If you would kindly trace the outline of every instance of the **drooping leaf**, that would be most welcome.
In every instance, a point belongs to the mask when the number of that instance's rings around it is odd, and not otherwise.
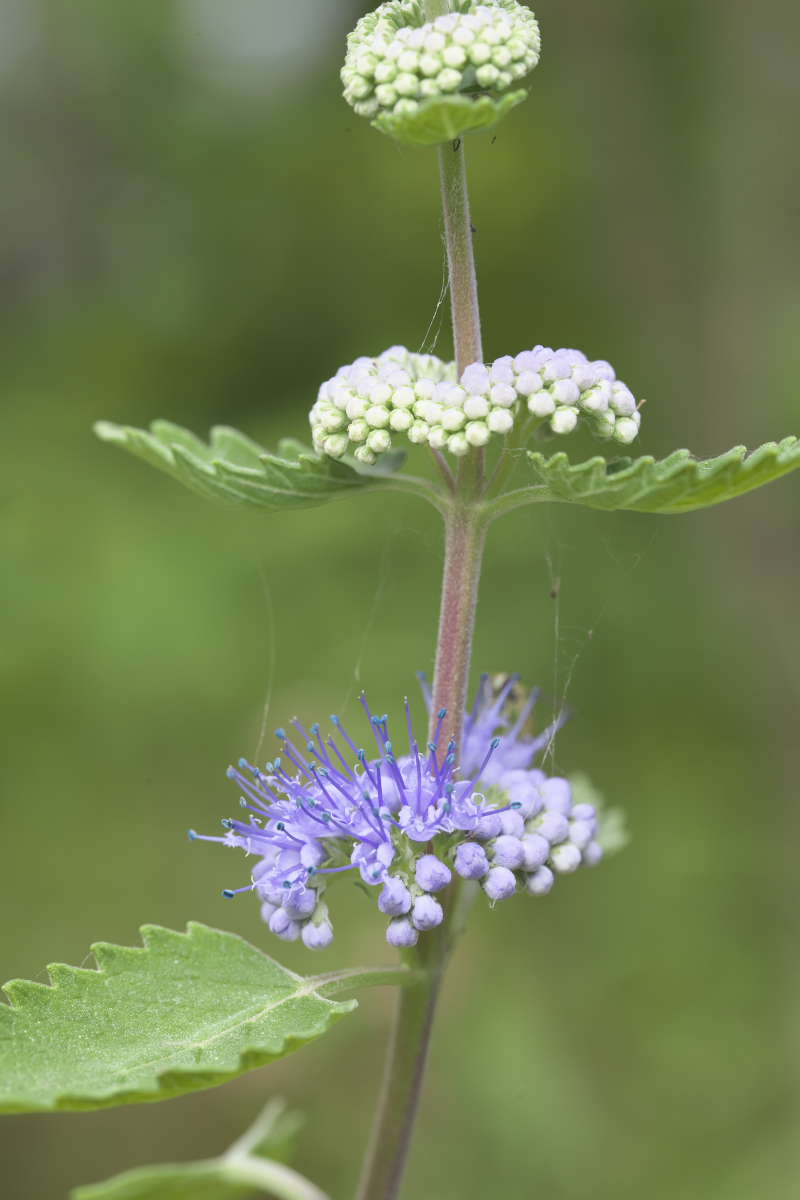
[[[387,454],[376,468],[356,467],[348,463],[321,456],[294,439],[284,439],[279,442],[277,453],[270,452],[235,429],[219,426],[212,429],[208,444],[182,427],[166,421],[154,421],[149,431],[102,421],[94,426],[97,437],[125,449],[175,478],[206,498],[236,505],[247,505],[273,510],[316,506],[334,497],[350,494],[360,489],[375,488],[390,479],[403,460]]]
[[[697,461],[688,450],[679,450],[660,461],[648,456],[620,464],[610,463],[599,457],[573,465],[562,451],[549,458],[530,451],[528,456],[541,488],[537,499],[551,498],[605,510],[624,509],[643,512],[675,514],[711,506],[727,501],[779,478],[800,467],[800,440],[792,435],[777,443],[766,443],[748,455],[745,447],[736,447],[715,458]]]
[[[34,1111],[99,1108],[119,1104],[158,1100],[221,1083],[287,1054],[325,1033],[338,1018],[354,1009],[356,1001],[332,1001],[320,994],[315,982],[294,974],[237,936],[191,922],[184,934],[149,925],[142,928],[142,949],[99,943],[92,948],[99,969],[91,970],[57,964],[50,967],[51,985],[15,979],[5,987],[11,1005],[0,1005],[0,1111]]]
[[[435,97],[421,102],[417,111],[412,114],[383,113],[372,122],[375,128],[406,144],[429,146],[451,141],[466,133],[489,128],[506,116],[508,112],[527,97],[527,91],[520,89],[497,98],[486,95],[473,97],[465,94]]]

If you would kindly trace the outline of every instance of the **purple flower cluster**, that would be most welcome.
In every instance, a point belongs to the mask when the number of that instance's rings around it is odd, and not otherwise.
[[[294,738],[280,728],[281,755],[260,769],[243,760],[227,774],[238,784],[248,820],[224,820],[225,836],[208,838],[191,831],[190,837],[241,848],[259,858],[249,885],[223,895],[255,890],[261,901],[263,918],[276,935],[314,949],[329,946],[334,934],[324,897],[328,883],[338,874],[356,871],[365,884],[379,888],[377,904],[389,919],[387,942],[401,948],[414,946],[420,933],[441,925],[445,914],[440,898],[455,874],[479,882],[492,903],[510,896],[520,888],[539,896],[551,890],[556,874],[574,872],[581,864],[594,865],[603,855],[597,839],[597,814],[590,804],[573,804],[570,783],[563,778],[549,778],[532,764],[557,731],[558,721],[535,738],[525,731],[537,695],[529,696],[512,722],[508,715],[515,677],[495,691],[485,676],[465,721],[460,756],[452,742],[442,750],[439,743],[446,712],[439,711],[434,739],[422,750],[415,737],[406,700],[407,751],[398,754],[390,738],[387,717],[372,715],[365,697],[361,697],[378,749],[373,758],[357,747],[337,717],[331,718],[338,736],[323,737],[318,724],[307,730],[294,720]],[[430,707],[430,691],[422,684]]]

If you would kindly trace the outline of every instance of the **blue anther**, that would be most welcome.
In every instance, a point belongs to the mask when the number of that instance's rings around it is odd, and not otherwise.
[[[222,893],[223,897],[228,899],[232,899],[235,895],[234,891],[228,889],[224,889]]]
[[[189,840],[196,840],[199,836],[195,830],[189,828],[188,832],[188,836]]]

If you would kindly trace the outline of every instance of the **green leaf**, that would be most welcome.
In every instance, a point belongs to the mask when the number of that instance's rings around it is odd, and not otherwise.
[[[194,491],[212,500],[273,510],[316,506],[332,498],[386,482],[401,463],[397,456],[386,455],[377,469],[364,468],[316,454],[295,439],[282,439],[275,455],[235,429],[222,426],[212,428],[209,443],[204,442],[189,431],[166,421],[155,421],[148,431],[101,421],[94,426],[97,437],[123,448],[169,474]]]
[[[0,1005],[0,1110],[13,1112],[95,1108],[162,1099],[216,1085],[287,1054],[325,1033],[338,1018],[354,1009],[356,1001],[335,1002],[322,996],[314,979],[306,979],[286,969],[237,936],[191,922],[184,934],[149,925],[142,928],[143,949],[100,943],[91,947],[99,969],[81,969],[59,964],[49,967],[51,986],[17,979],[5,986],[11,1005]]]
[[[522,89],[494,98],[487,95],[473,97],[463,94],[430,98],[420,103],[418,110],[412,114],[383,113],[372,122],[375,128],[406,144],[429,146],[451,141],[466,133],[489,128],[505,117],[510,110],[527,98],[528,92]]]
[[[534,472],[542,486],[530,500],[555,499],[607,510],[624,509],[643,512],[675,514],[711,506],[734,498],[779,478],[800,466],[800,440],[792,435],[777,443],[766,443],[748,455],[745,447],[736,447],[718,457],[702,461],[694,458],[688,450],[679,450],[660,461],[647,457],[615,464],[598,457],[572,465],[565,453],[558,453],[548,459],[539,453],[528,452]]]
[[[287,1112],[284,1101],[273,1099],[267,1105],[251,1128],[219,1158],[181,1164],[165,1164],[134,1169],[100,1183],[75,1189],[70,1194],[72,1200],[232,1200],[265,1192],[279,1200],[328,1200],[314,1184],[283,1164],[283,1160],[275,1161],[275,1149],[284,1150],[287,1140],[292,1138],[302,1120],[297,1112]]]
[[[239,1200],[257,1195],[257,1184],[241,1180],[234,1168],[229,1168],[221,1159],[202,1162],[145,1167],[128,1171],[104,1182],[75,1189],[71,1192],[71,1200]]]
[[[288,1167],[265,1160],[228,1160],[223,1157],[194,1163],[144,1167],[128,1171],[104,1182],[75,1189],[71,1193],[71,1200],[241,1200],[266,1193],[277,1200],[326,1200],[323,1193]]]

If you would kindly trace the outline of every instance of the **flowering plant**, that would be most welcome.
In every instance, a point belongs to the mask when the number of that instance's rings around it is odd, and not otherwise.
[[[596,864],[625,841],[618,811],[606,810],[585,780],[548,776],[549,753],[564,717],[536,730],[535,697],[515,677],[482,677],[472,704],[467,700],[482,551],[495,520],[528,504],[561,503],[669,514],[720,504],[800,466],[800,443],[793,436],[746,454],[740,447],[702,463],[682,449],[662,460],[595,457],[573,464],[564,452],[543,454],[544,437],[568,438],[581,427],[606,446],[631,446],[641,432],[641,404],[604,358],[538,345],[488,360],[483,354],[466,174],[465,135],[496,124],[527,95],[516,86],[536,67],[541,51],[540,29],[530,9],[514,0],[389,0],[360,21],[349,39],[342,75],[345,100],[380,131],[408,145],[438,146],[455,352],[452,364],[398,347],[356,358],[322,383],[309,414],[311,447],[287,438],[272,453],[233,429],[216,428],[207,443],[164,421],[146,431],[100,422],[98,436],[138,455],[211,500],[272,510],[309,507],[345,495],[393,489],[423,497],[443,518],[446,545],[433,685],[421,679],[430,719],[427,730],[415,729],[410,715],[377,715],[361,697],[372,746],[363,748],[337,716],[331,732],[296,720],[277,732],[278,752],[270,761],[228,768],[244,812],[218,835],[190,832],[190,838],[242,850],[249,861],[225,896],[253,892],[270,933],[315,951],[334,940],[333,887],[340,876],[354,875],[376,901],[389,945],[400,950],[400,963],[301,977],[234,935],[191,923],[185,934],[145,926],[142,948],[95,945],[96,970],[51,966],[51,985],[15,980],[6,988],[11,1003],[0,1011],[4,1064],[0,1101],[6,1111],[69,1110],[162,1099],[223,1082],[313,1041],[356,1006],[351,994],[371,985],[398,987],[399,1001],[381,1102],[358,1193],[364,1200],[399,1194],[442,977],[478,893],[492,906],[518,892],[544,897],[559,877]],[[220,1197],[262,1190],[290,1200],[320,1200],[319,1188],[266,1154],[281,1119],[273,1107],[222,1157],[182,1168],[150,1168],[77,1192],[85,1198],[157,1196],[204,1181]],[[405,471],[405,455],[417,456],[419,474]]]

